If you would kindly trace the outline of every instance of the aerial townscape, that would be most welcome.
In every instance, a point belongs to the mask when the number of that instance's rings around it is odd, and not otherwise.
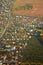
[[[39,14],[43,13],[40,11],[42,13],[38,14],[40,15],[36,14],[37,12],[34,14],[32,14],[34,6],[33,7],[32,3],[27,3],[27,1],[25,0],[26,2],[25,3],[27,4],[22,3],[25,5],[20,4],[23,6],[18,5],[21,3],[18,4],[17,2],[19,2],[19,0],[0,0],[0,65],[43,65],[43,16]],[[29,0],[28,0],[29,2],[31,1]],[[26,12],[28,13],[23,13]],[[21,12],[22,11],[24,12]]]

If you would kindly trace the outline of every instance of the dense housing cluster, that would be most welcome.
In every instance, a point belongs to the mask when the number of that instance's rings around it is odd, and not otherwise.
[[[12,14],[12,2],[13,4],[14,0],[0,0],[0,50],[2,51],[6,51],[10,53],[12,52],[9,51],[13,51],[12,54],[16,54],[14,55],[15,57],[15,61],[18,60],[16,61],[20,60],[22,57],[23,60],[21,61],[31,61],[40,62],[38,61],[43,62],[43,49],[42,51],[43,47],[42,45],[43,45],[42,43],[43,43],[43,17],[37,16],[27,16],[23,15],[25,16],[17,15]],[[3,56],[3,58],[7,56],[5,55],[7,54],[0,56],[2,57]],[[40,40],[42,41],[41,43]],[[9,57],[9,54],[8,55]],[[20,59],[19,58],[20,56]]]

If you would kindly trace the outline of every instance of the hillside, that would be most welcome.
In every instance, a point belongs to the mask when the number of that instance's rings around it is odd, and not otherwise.
[[[36,37],[31,37],[33,38],[28,41],[28,45],[24,51],[23,56],[23,60],[21,61],[24,61],[27,62],[25,61],[32,62],[30,61],[35,62],[43,62],[43,49],[42,51],[43,47],[37,39]]]

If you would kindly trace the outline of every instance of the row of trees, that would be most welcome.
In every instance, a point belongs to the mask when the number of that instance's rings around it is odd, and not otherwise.
[[[29,10],[33,8],[33,5],[31,4],[25,4],[27,5],[16,7],[13,9],[17,10]]]

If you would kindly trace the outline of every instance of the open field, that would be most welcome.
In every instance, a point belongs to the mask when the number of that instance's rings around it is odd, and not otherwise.
[[[13,14],[22,15],[20,14],[25,15],[38,15],[36,16],[40,15],[43,16],[43,0],[16,0],[13,5],[13,10]],[[17,7],[22,6],[26,4],[28,4],[26,3],[31,4],[33,5],[33,9],[29,10],[20,10],[18,11],[17,9],[17,12],[14,8],[16,7],[19,8]]]

